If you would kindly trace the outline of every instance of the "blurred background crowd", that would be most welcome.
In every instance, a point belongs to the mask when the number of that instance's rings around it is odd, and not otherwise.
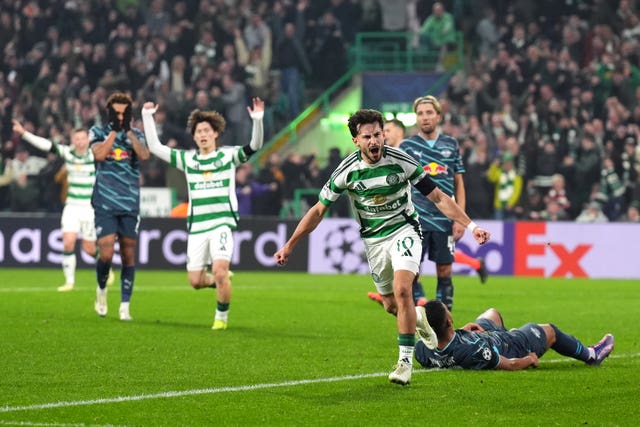
[[[598,221],[640,221],[640,148],[640,0],[453,0],[437,2],[422,0],[265,0],[152,0],[36,1],[0,0],[0,212],[61,212],[65,183],[58,159],[24,144],[12,131],[11,118],[19,119],[29,131],[65,144],[72,129],[105,122],[105,98],[114,90],[130,92],[138,107],[148,99],[161,105],[156,117],[160,139],[174,148],[192,148],[192,140],[185,130],[187,116],[193,108],[218,110],[228,120],[223,144],[246,145],[251,125],[246,110],[250,97],[259,96],[267,101],[265,139],[272,137],[349,68],[348,52],[359,31],[411,31],[444,52],[455,40],[455,30],[464,35],[466,65],[455,73],[441,99],[443,110],[442,131],[459,139],[466,168],[467,211],[472,218]],[[319,188],[345,153],[335,150],[315,156],[273,154],[260,166],[243,165],[237,172],[237,190],[243,215],[280,215],[297,188]],[[182,174],[154,159],[143,164],[143,187],[178,187]],[[339,204],[332,214],[348,217],[348,208]]]

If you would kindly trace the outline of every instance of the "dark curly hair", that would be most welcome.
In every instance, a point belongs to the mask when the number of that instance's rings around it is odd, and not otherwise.
[[[114,104],[125,104],[131,106],[133,103],[131,96],[125,93],[118,92],[110,95],[106,101],[106,105],[107,109],[111,107]]]
[[[348,127],[350,131],[352,137],[356,137],[358,134],[360,126],[366,124],[379,123],[381,130],[384,126],[384,122],[382,114],[379,111],[370,109],[360,109],[350,116],[348,120]]]
[[[197,124],[201,122],[207,122],[211,125],[212,129],[220,134],[224,132],[226,126],[226,122],[222,115],[215,111],[201,111],[197,109],[191,112],[188,119],[187,126],[192,136],[194,135]]]

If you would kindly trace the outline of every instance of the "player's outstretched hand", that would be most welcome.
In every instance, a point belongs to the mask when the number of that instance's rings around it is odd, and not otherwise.
[[[253,101],[253,108],[249,107],[247,107],[247,111],[248,111],[252,119],[259,119],[263,118],[264,114],[264,101],[262,100],[258,97],[254,97],[252,101]]]
[[[286,264],[291,253],[292,252],[284,247],[278,251],[274,254],[274,258],[277,264],[281,266],[285,265]]]
[[[145,102],[143,105],[142,110],[142,114],[145,115],[152,115],[157,111],[158,105],[157,105],[152,102]]]
[[[482,245],[483,244],[490,240],[490,233],[486,230],[485,230],[480,227],[476,227],[473,231],[473,235],[478,244]]]

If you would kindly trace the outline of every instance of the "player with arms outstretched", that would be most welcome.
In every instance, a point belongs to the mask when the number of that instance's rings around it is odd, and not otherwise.
[[[226,147],[217,145],[218,139],[225,129],[225,120],[218,112],[194,110],[190,113],[187,126],[198,149],[186,150],[173,149],[160,143],[152,116],[158,107],[151,102],[146,102],[143,107],[142,114],[144,129],[151,152],[158,157],[178,169],[184,171],[189,190],[189,203],[187,217],[189,235],[187,245],[188,260],[187,264],[188,278],[193,289],[217,288],[217,303],[212,330],[223,330],[227,328],[231,293],[231,283],[229,277],[230,263],[234,247],[232,231],[237,229],[238,217],[238,205],[235,190],[235,170],[238,165],[245,162],[257,151],[262,148],[264,135],[263,127],[264,103],[260,98],[253,98],[253,106],[247,108],[253,123],[251,140],[247,145]],[[211,262],[212,275],[207,272],[207,268]]]
[[[121,301],[119,309],[119,320],[128,321],[132,319],[129,306],[134,284],[135,272],[135,255],[140,217],[140,178],[139,164],[151,157],[141,130],[131,127],[132,115],[132,99],[128,94],[114,93],[107,99],[106,106],[109,122],[105,125],[92,127],[89,132],[90,147],[95,158],[96,166],[96,180],[92,198],[99,249],[99,257],[96,268],[98,286],[94,307],[99,316],[105,317],[108,310],[106,284],[115,249],[116,236],[119,243],[120,254],[122,261],[121,278]]]
[[[63,235],[63,254],[62,267],[65,278],[65,283],[57,288],[58,291],[64,292],[73,290],[75,285],[75,274],[77,262],[75,251],[78,233],[82,235],[82,251],[97,259],[98,254],[96,247],[96,234],[94,222],[94,213],[91,203],[91,198],[95,181],[95,170],[93,153],[89,148],[88,132],[84,129],[74,129],[71,134],[71,145],[56,144],[52,141],[27,131],[19,121],[13,119],[13,131],[24,140],[40,150],[47,152],[52,151],[62,158],[67,172],[68,191],[61,219],[61,228]],[[109,285],[114,279],[113,272],[110,270],[107,282]]]
[[[316,228],[330,207],[343,192],[348,195],[364,241],[366,253],[374,283],[387,311],[397,316],[399,353],[398,362],[394,370],[388,377],[391,382],[406,386],[411,380],[417,314],[411,292],[413,280],[419,269],[421,249],[421,232],[417,214],[411,199],[411,184],[421,192],[420,197],[426,197],[430,200],[449,217],[471,230],[477,242],[481,245],[490,239],[490,234],[476,225],[452,199],[439,190],[416,161],[403,151],[384,145],[382,113],[374,110],[362,109],[354,113],[348,120],[349,131],[358,150],[345,158],[338,166],[320,192],[319,200],[303,217],[290,238],[274,256],[276,263],[284,265],[298,242]]]

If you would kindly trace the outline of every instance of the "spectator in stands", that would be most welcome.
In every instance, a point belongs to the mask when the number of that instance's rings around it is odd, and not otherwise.
[[[475,29],[475,32],[478,37],[478,41],[476,51],[477,55],[481,61],[485,61],[489,58],[492,58],[496,55],[499,38],[499,31],[496,25],[496,18],[494,9],[487,7],[484,12],[484,17],[478,23]]]
[[[596,223],[609,222],[607,217],[602,210],[600,203],[592,201],[582,210],[575,220],[577,222],[585,222]]]
[[[452,15],[444,9],[444,5],[440,2],[435,2],[432,7],[432,12],[423,23],[420,30],[423,42],[426,43],[427,48],[435,49],[439,51],[439,66],[442,67],[442,61],[447,52],[448,46],[456,42],[456,31],[454,19]]]
[[[557,208],[564,213],[563,214],[566,219],[570,206],[570,201],[569,201],[565,186],[565,180],[563,175],[556,173],[551,178],[551,187],[548,192],[545,198],[545,202],[549,207],[549,203],[553,201],[557,203]]]
[[[272,187],[277,189],[260,196],[255,199],[254,212],[259,215],[275,216],[279,215],[283,205],[283,192],[285,181],[285,177],[282,171],[280,158],[277,153],[272,153],[268,158],[259,172],[257,177],[257,181],[264,184],[276,184]]]
[[[515,208],[520,199],[523,185],[522,178],[515,169],[513,154],[508,151],[503,154],[502,158],[494,161],[489,168],[488,175],[488,179],[495,185],[494,202],[494,218],[501,220],[512,220],[516,218],[516,213]]]
[[[613,159],[610,157],[605,157],[602,165],[601,176],[598,193],[596,197],[602,208],[604,213],[610,221],[615,221],[621,215],[624,210],[623,203],[626,189],[623,183],[614,168]]]
[[[290,120],[294,118],[301,112],[301,97],[303,81],[303,74],[311,74],[311,67],[302,43],[302,30],[300,22],[297,25],[292,22],[287,22],[284,27],[283,38],[277,41],[276,55],[276,66],[280,70],[281,80],[281,88],[285,95],[287,100],[287,116]]]
[[[636,201],[631,202],[629,206],[625,215],[620,219],[623,221],[640,223],[640,201],[636,200]]]
[[[238,202],[238,214],[241,216],[250,215],[254,215],[254,199],[270,191],[276,191],[278,188],[278,184],[274,182],[265,184],[255,181],[252,175],[251,165],[249,163],[245,163],[238,166],[236,170],[236,194]]]

